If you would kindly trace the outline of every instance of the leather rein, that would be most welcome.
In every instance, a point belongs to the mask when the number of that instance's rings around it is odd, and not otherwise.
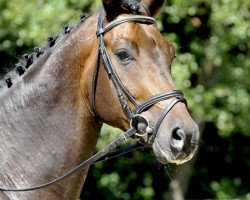
[[[118,150],[116,152],[108,153],[113,150],[118,146],[129,138],[134,137],[142,137],[144,133],[139,133],[137,129],[138,122],[143,122],[147,127],[151,127],[150,126],[147,119],[140,114],[146,109],[161,101],[166,100],[173,98],[175,98],[166,109],[162,113],[154,129],[154,136],[156,135],[160,126],[162,122],[165,117],[175,105],[179,102],[184,102],[186,105],[186,101],[183,94],[180,90],[175,90],[168,92],[159,94],[152,97],[138,104],[136,101],[128,91],[121,81],[114,69],[109,58],[107,51],[104,44],[103,38],[105,33],[117,26],[124,23],[130,22],[134,22],[146,24],[155,24],[156,22],[154,18],[146,16],[136,15],[128,16],[121,19],[117,19],[111,22],[104,27],[102,27],[103,19],[102,9],[99,14],[96,34],[98,39],[98,52],[96,65],[94,70],[92,86],[92,110],[98,119],[99,118],[98,114],[95,108],[95,97],[97,81],[101,57],[104,64],[105,70],[112,82],[115,88],[120,103],[127,117],[130,121],[131,127],[128,131],[122,133],[119,137],[104,148],[98,152],[88,159],[83,162],[79,165],[63,175],[47,183],[27,188],[1,188],[0,186],[0,191],[11,192],[19,192],[30,191],[44,188],[55,184],[63,180],[80,171],[86,167],[97,162],[110,159],[111,158],[119,156],[137,149],[145,147],[142,144],[138,143],[124,149]],[[130,107],[127,100],[129,100],[134,106],[134,110]],[[124,94],[126,97],[125,99]]]

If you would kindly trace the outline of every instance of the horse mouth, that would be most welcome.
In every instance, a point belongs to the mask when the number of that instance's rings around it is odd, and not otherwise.
[[[189,153],[184,152],[174,153],[169,146],[169,148],[163,148],[160,142],[159,142],[156,137],[152,146],[154,153],[158,161],[163,164],[174,163],[178,165],[182,164],[188,161],[192,158],[195,153],[195,150],[191,151],[189,151]]]
[[[185,138],[186,138],[184,143],[181,147],[177,148],[175,147],[177,146],[171,146],[171,142],[166,142],[166,138],[162,137],[159,137],[159,135],[154,133],[153,128],[149,132],[145,133],[146,126],[143,126],[143,128],[139,133],[144,133],[139,136],[139,141],[146,146],[148,146],[152,148],[155,155],[155,156],[159,162],[163,164],[174,163],[178,165],[182,164],[190,160],[194,155],[197,149],[197,142],[195,138],[192,139],[190,135],[186,136]],[[181,142],[177,140],[175,143],[179,142]]]

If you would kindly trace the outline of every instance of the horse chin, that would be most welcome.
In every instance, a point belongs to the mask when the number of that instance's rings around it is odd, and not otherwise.
[[[158,161],[163,164],[173,163],[179,165],[184,163],[188,161],[193,157],[194,153],[192,153],[187,156],[185,155],[186,156],[175,155],[171,152],[170,147],[168,148],[163,148],[161,143],[155,138],[154,142],[152,146],[154,153]]]

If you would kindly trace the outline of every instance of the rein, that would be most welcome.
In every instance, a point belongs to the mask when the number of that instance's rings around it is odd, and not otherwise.
[[[116,152],[106,155],[109,152],[114,149],[123,142],[125,141],[136,133],[136,129],[132,128],[127,131],[128,132],[123,133],[114,141],[94,155],[70,171],[66,173],[60,177],[53,180],[44,184],[27,188],[20,189],[8,188],[0,188],[0,191],[18,192],[22,192],[36,190],[44,188],[55,184],[62,181],[63,180],[80,171],[86,167],[90,165],[98,162],[103,160],[107,160],[114,157],[127,153],[136,149],[142,148],[141,145],[137,144],[133,146],[132,146],[126,151],[122,150],[118,151],[119,155]]]
[[[111,80],[115,88],[120,103],[128,119],[130,120],[131,128],[127,131],[123,133],[115,140],[91,157],[83,162],[79,165],[70,171],[59,177],[49,182],[40,185],[27,188],[20,189],[8,188],[1,188],[0,186],[0,191],[22,192],[40,189],[53,185],[61,181],[78,172],[84,168],[90,165],[100,161],[107,160],[144,147],[142,144],[138,143],[132,146],[117,151],[112,153],[108,154],[111,150],[113,150],[118,146],[129,138],[137,136],[137,137],[141,137],[145,135],[145,133],[142,134],[138,132],[137,127],[138,123],[142,122],[151,130],[153,130],[149,123],[147,119],[140,114],[146,109],[161,101],[173,98],[175,99],[172,102],[163,112],[157,122],[153,135],[155,137],[162,122],[165,117],[178,102],[184,102],[186,105],[186,101],[183,94],[180,90],[175,90],[168,92],[159,94],[149,98],[142,102],[138,104],[136,101],[128,91],[122,83],[120,79],[114,69],[109,58],[108,54],[103,41],[104,34],[113,28],[121,24],[129,22],[134,22],[146,24],[155,24],[156,22],[154,18],[150,17],[137,15],[129,16],[125,17],[121,19],[117,19],[111,22],[104,27],[102,27],[102,11],[101,9],[98,19],[97,30],[96,34],[98,39],[99,46],[98,44],[99,51],[98,49],[97,61],[95,67],[93,76],[92,89],[92,110],[96,117],[100,119],[100,118],[95,108],[95,97],[97,81],[100,63],[101,58],[102,58],[106,72]],[[134,105],[134,109],[130,108],[127,99]],[[124,94],[126,97],[125,99]]]

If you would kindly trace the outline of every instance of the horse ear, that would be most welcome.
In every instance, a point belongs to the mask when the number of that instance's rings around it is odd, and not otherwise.
[[[156,14],[160,9],[163,5],[165,1],[166,0],[142,0],[141,3],[143,6],[145,10],[146,8],[148,15],[152,16]]]
[[[108,21],[112,21],[113,20],[118,16],[121,14],[128,13],[138,14],[137,13],[139,9],[140,0],[103,0],[103,5],[106,12],[106,17]]]
[[[114,19],[121,13],[121,4],[123,0],[103,0],[103,6],[106,12],[106,17],[108,21],[112,21]]]
[[[160,9],[162,6],[164,2],[164,0],[103,0],[103,5],[106,12],[106,17],[108,21],[111,21],[121,14],[127,13],[136,14],[148,15],[152,16],[156,14]]]

